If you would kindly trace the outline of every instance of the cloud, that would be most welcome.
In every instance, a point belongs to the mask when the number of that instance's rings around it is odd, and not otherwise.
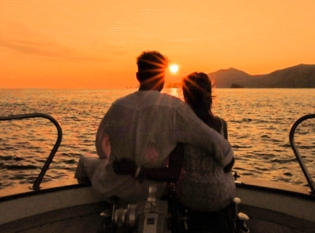
[[[107,59],[94,55],[85,53],[76,49],[62,44],[58,42],[55,38],[33,31],[26,27],[22,25],[18,24],[9,24],[5,29],[6,33],[0,35],[0,47],[10,49],[18,53],[28,55],[39,56],[47,59],[58,60],[69,60],[96,61],[100,61],[104,62]]]
[[[230,39],[226,37],[227,38],[220,37],[222,38],[216,37],[218,38],[212,37],[197,37],[195,38],[187,38],[173,39],[170,41],[177,42],[188,42],[193,41],[191,42],[198,41],[219,40],[225,39],[223,40]]]
[[[50,43],[36,43],[38,42],[23,40],[25,41],[17,40],[10,40],[0,39],[0,47],[3,47],[11,49],[16,51],[17,52],[25,54],[37,55],[49,57],[62,57],[68,54],[68,55],[71,54],[71,50],[69,50],[62,48],[56,44]]]

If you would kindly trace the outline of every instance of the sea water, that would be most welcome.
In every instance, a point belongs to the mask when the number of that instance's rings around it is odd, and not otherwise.
[[[249,176],[277,182],[283,182],[305,186],[307,183],[291,149],[289,141],[289,130],[294,121],[306,114],[315,113],[315,89],[214,89],[214,95],[213,112],[227,121],[228,125],[228,139],[234,151],[236,161],[233,169],[241,176]],[[49,114],[58,120],[63,130],[63,139],[60,147],[44,178],[43,182],[73,178],[80,154],[96,154],[94,143],[96,131],[101,120],[113,101],[118,98],[136,91],[137,89],[103,90],[35,89],[1,89],[0,94],[0,116],[39,112]],[[57,133],[53,124],[45,119],[31,119],[0,122],[0,189],[5,189],[21,184],[32,184],[39,173],[56,141]],[[315,177],[315,119],[306,122],[301,125],[295,140],[313,178]],[[165,89],[163,92],[182,98],[181,89]]]

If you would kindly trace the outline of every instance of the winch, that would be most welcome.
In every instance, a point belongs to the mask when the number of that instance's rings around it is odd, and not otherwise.
[[[110,210],[100,213],[105,218],[99,229],[98,233],[142,233],[157,233],[188,232],[188,227],[186,221],[187,217],[180,214],[176,209],[171,210],[169,200],[156,199],[157,187],[152,185],[149,189],[149,194],[146,201],[139,202],[136,204],[124,204],[118,199],[112,198],[113,206],[111,212]],[[244,222],[250,220],[246,214],[238,212],[238,207],[241,201],[239,198],[234,198],[234,214],[232,212],[235,231],[237,233],[249,233],[249,230]]]
[[[112,211],[104,212],[101,213],[101,216],[105,217],[104,221],[98,232],[108,232],[117,233],[121,232],[128,233],[172,233],[168,228],[169,213],[168,212],[168,201],[164,200],[157,199],[156,196],[157,189],[156,186],[150,186],[149,189],[149,194],[147,200],[136,204],[128,204],[127,207],[122,207],[118,200],[113,199],[113,206]]]

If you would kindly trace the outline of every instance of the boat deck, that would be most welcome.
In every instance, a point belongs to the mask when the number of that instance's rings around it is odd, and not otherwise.
[[[0,226],[0,232],[5,233],[21,232],[22,233],[39,233],[43,232],[48,233],[67,232],[84,233],[96,233],[101,225],[103,219],[100,215],[100,213],[110,206],[106,203],[95,203],[97,204],[92,204],[75,207],[68,208],[38,215],[19,220],[20,221],[13,222]]]
[[[246,224],[250,230],[250,233],[315,233],[315,223],[302,219],[283,214],[268,210],[260,208],[248,206],[241,206],[240,211],[245,213],[249,216],[250,220]]]
[[[17,232],[22,233],[52,233],[60,232],[91,233],[96,233],[100,231],[103,220],[103,218],[98,214],[106,209],[107,203],[95,203],[97,204],[92,204],[60,210],[34,216],[0,226],[0,232],[5,233],[13,233]],[[281,215],[262,209],[255,208],[248,206],[242,206],[241,211],[246,213],[250,217],[250,221],[247,224],[252,233],[313,233],[315,228],[315,224],[311,222],[295,218],[285,215]],[[305,229],[302,231],[298,229]]]

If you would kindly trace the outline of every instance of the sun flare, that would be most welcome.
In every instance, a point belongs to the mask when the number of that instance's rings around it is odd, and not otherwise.
[[[170,64],[169,70],[170,68],[170,72],[174,74],[178,72],[179,68],[180,67],[176,64],[172,64],[171,66]]]

